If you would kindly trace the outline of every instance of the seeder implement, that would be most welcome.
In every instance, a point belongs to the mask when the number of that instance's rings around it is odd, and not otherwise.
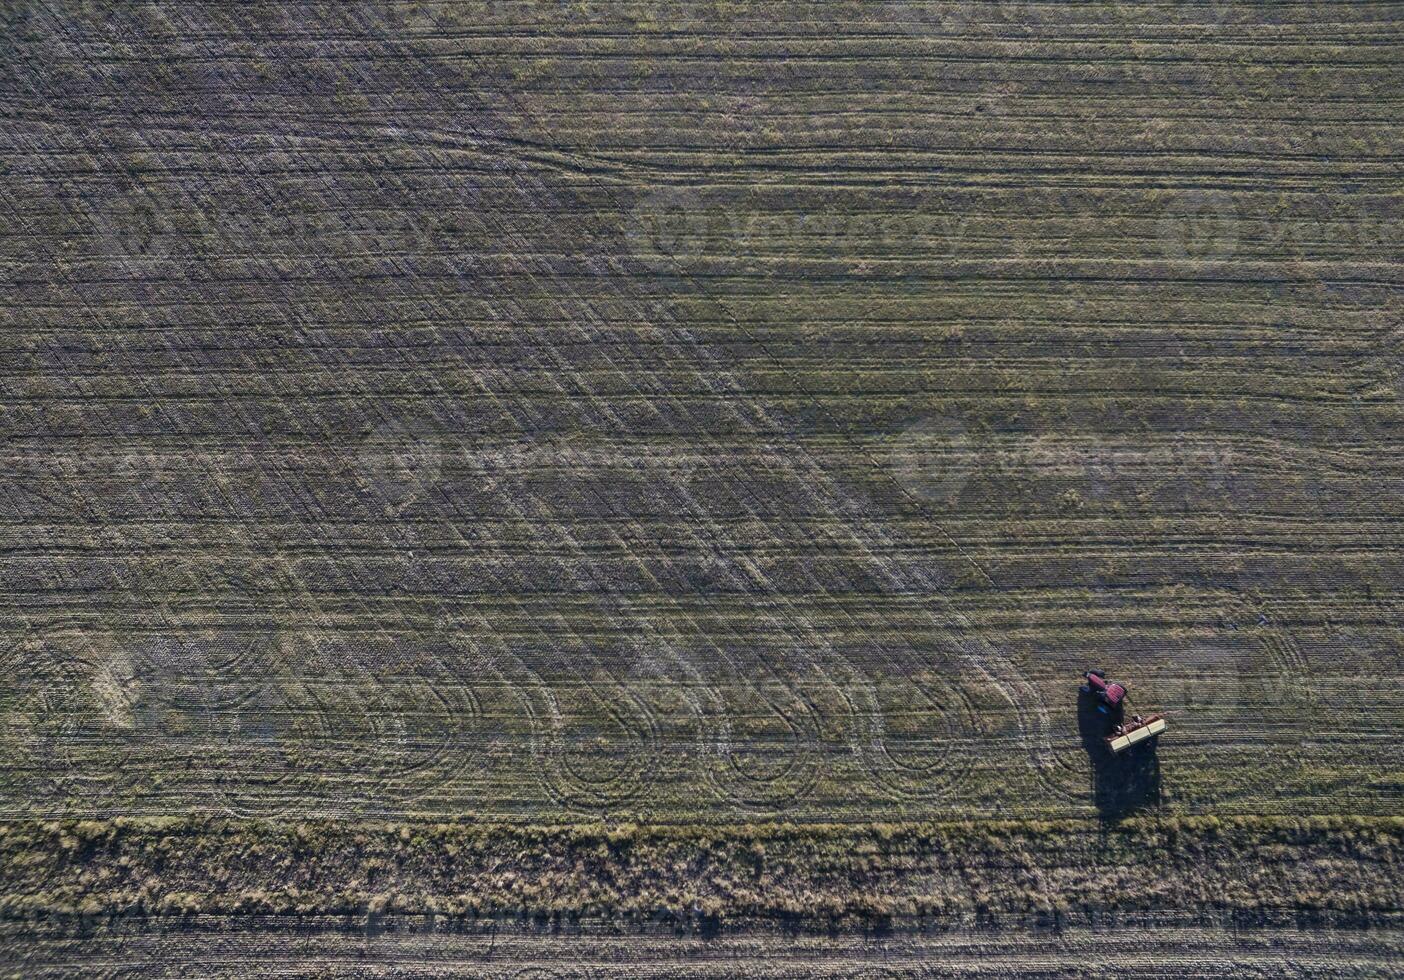
[[[1165,718],[1158,714],[1147,717],[1135,716],[1128,723],[1117,726],[1105,740],[1108,747],[1114,754],[1123,751],[1132,746],[1164,732],[1167,726]]]

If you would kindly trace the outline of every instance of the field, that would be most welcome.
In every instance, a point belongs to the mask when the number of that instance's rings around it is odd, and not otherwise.
[[[0,9],[0,973],[50,975],[908,976],[1390,976],[1402,955],[1404,309],[1404,3],[1080,0],[963,3],[493,0],[251,4],[18,0]],[[1108,757],[1076,691],[1089,666],[1130,683],[1135,710],[1167,713],[1169,733],[1133,758]]]

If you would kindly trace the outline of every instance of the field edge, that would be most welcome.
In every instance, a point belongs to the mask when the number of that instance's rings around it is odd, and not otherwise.
[[[913,931],[938,923],[1094,922],[1098,917],[1169,911],[1251,922],[1287,911],[1346,926],[1388,925],[1402,906],[1404,817],[1135,817],[1112,827],[1084,821],[1015,821],[842,825],[766,823],[713,827],[584,824],[548,826],[463,823],[289,822],[193,818],[0,822],[0,914],[13,929],[66,917],[188,918],[202,916],[348,916],[370,922],[417,916],[468,927],[486,920],[559,929],[655,927],[696,934],[775,929],[835,933]]]

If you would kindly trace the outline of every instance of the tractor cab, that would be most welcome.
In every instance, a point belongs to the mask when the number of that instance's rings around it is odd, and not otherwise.
[[[1098,712],[1109,715],[1119,714],[1127,700],[1127,688],[1119,683],[1106,681],[1105,672],[1100,670],[1090,670],[1084,674],[1084,683],[1081,689],[1082,693],[1095,697]]]

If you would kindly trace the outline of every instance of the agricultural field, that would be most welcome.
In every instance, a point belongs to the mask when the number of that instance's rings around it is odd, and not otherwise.
[[[1397,976],[1404,953],[1404,130],[1404,4],[1371,0],[651,0],[241,1],[10,0],[0,13],[0,975],[654,977]],[[1167,715],[1167,735],[1127,756],[1110,756],[1076,689],[1089,667],[1130,683],[1133,709]]]

